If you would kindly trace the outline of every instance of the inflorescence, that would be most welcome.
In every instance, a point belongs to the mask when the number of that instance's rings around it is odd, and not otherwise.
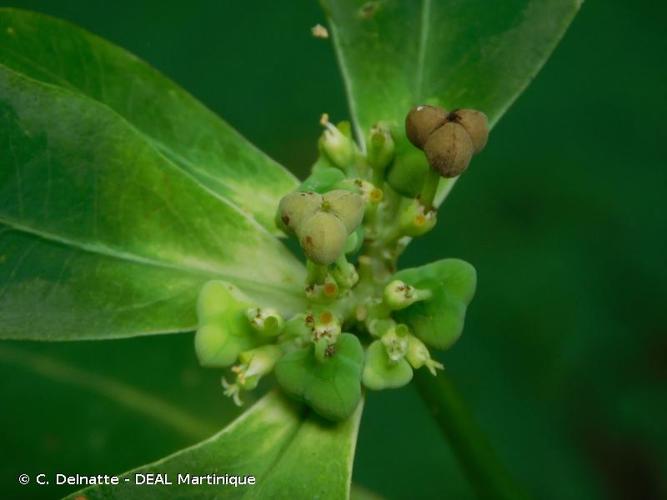
[[[333,125],[324,114],[321,121],[325,129],[319,141],[319,156],[308,178],[293,192],[286,195],[277,207],[276,224],[286,234],[297,238],[306,258],[307,277],[304,285],[305,309],[287,319],[276,309],[259,307],[232,284],[221,281],[211,281],[202,288],[198,303],[199,327],[195,337],[196,354],[203,366],[229,368],[230,374],[222,379],[224,392],[240,405],[242,393],[256,388],[261,378],[272,372],[285,393],[304,402],[322,416],[333,421],[347,418],[360,401],[362,386],[372,390],[400,387],[410,382],[414,370],[424,367],[433,374],[444,366],[432,358],[428,347],[445,350],[457,340],[462,331],[466,308],[474,293],[476,282],[475,268],[459,259],[446,259],[415,268],[396,271],[397,259],[411,238],[425,234],[435,226],[437,199],[450,187],[451,181],[467,168],[472,156],[484,148],[488,134],[487,117],[479,111],[464,109],[448,112],[438,106],[422,105],[411,109],[403,127],[380,121],[368,131],[363,152],[353,140],[349,122]]]

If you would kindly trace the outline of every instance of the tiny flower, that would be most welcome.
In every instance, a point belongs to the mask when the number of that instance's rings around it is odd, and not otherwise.
[[[246,311],[246,315],[252,327],[258,332],[267,337],[274,337],[280,334],[284,325],[284,320],[277,310],[270,308],[251,307]]]
[[[387,285],[384,290],[383,299],[384,303],[392,310],[399,310],[407,307],[418,301],[427,300],[433,296],[429,290],[420,290],[413,287],[400,280],[394,280]]]

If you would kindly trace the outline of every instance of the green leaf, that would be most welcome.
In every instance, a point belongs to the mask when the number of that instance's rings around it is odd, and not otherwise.
[[[433,347],[445,349],[451,346],[460,336],[463,330],[467,306],[473,298],[476,287],[476,272],[473,266],[459,259],[444,259],[423,266],[400,271],[393,277],[419,289],[431,290],[432,296],[429,300],[417,302],[402,310],[393,313],[397,320],[409,325],[417,337]]]
[[[123,475],[118,486],[91,487],[69,497],[74,499],[79,493],[90,499],[131,498],[135,499],[174,498],[305,498],[335,499],[349,498],[353,458],[362,406],[361,404],[351,418],[336,424],[327,422],[298,404],[289,401],[277,391],[266,396],[225,429],[204,442],[158,461],[131,471]],[[190,485],[177,483],[179,474],[202,475],[253,475],[256,479],[255,486]],[[135,485],[133,479],[136,473],[166,473],[175,484],[164,488]],[[131,479],[127,484],[124,477]]]
[[[0,412],[0,426],[12,432],[0,432],[0,449],[13,450],[11,459],[0,462],[0,490],[6,498],[59,498],[77,487],[56,486],[54,480],[48,487],[35,485],[22,486],[15,480],[19,474],[38,469],[53,478],[56,472],[73,471],[85,474],[125,470],[156,459],[209,437],[239,412],[230,400],[223,397],[219,374],[200,367],[193,352],[191,335],[165,335],[156,337],[139,337],[108,342],[32,342],[4,341],[0,343],[0,401],[9,411]]]
[[[82,94],[112,109],[139,133],[149,145],[168,158],[172,164],[245,215],[252,216],[269,231],[279,235],[273,220],[279,199],[297,186],[297,180],[286,170],[254,147],[227,124],[181,88],[132,54],[69,23],[36,13],[4,8],[0,10],[0,63],[31,78]]]
[[[304,275],[303,266],[272,236],[249,217],[178,167],[116,112],[82,94],[28,78],[0,65],[0,282],[4,285],[0,293],[0,338],[59,340],[116,337],[195,329],[195,295],[204,282],[217,277],[235,284],[259,304],[280,307],[287,313],[300,308],[300,290]]]
[[[275,372],[279,384],[289,395],[304,402],[325,418],[336,421],[346,419],[353,413],[361,398],[361,388],[360,384],[364,353],[357,336],[343,333],[335,344],[335,353],[321,362],[315,354],[312,346],[287,353],[276,363]]]
[[[330,25],[358,137],[362,140],[371,126],[380,119],[400,126],[411,106],[427,102],[439,103],[448,109],[470,107],[484,111],[494,124],[534,77],[556,45],[580,6],[582,0],[515,0],[503,2],[439,0],[322,0]]]

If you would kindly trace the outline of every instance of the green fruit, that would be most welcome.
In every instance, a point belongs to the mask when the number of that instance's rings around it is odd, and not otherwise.
[[[304,222],[315,214],[320,208],[322,204],[322,198],[320,194],[312,192],[292,192],[281,199],[279,206],[278,213],[283,227],[287,228],[288,232],[297,233]]]
[[[429,168],[428,163],[422,151],[415,149],[410,146],[408,150],[402,150],[400,154],[397,154],[395,159],[388,169],[386,180],[391,187],[400,194],[407,197],[412,198],[416,197],[420,192],[424,183],[425,178]]]
[[[432,133],[429,137],[424,146],[424,151],[429,163],[433,169],[439,172],[443,177],[448,178],[455,177],[461,174],[468,166],[474,150],[472,141],[467,131],[462,125],[452,122],[447,122]]]
[[[401,387],[407,384],[411,381],[413,375],[413,371],[410,365],[404,358],[394,362],[390,359],[384,346],[380,340],[372,342],[367,350],[363,372],[362,379],[364,386],[372,390],[378,390]]]
[[[301,246],[308,257],[317,264],[326,265],[333,263],[342,254],[348,235],[346,228],[342,221],[333,213],[323,212],[317,212],[302,224],[298,232],[300,242]]]
[[[365,203],[363,199],[359,194],[343,189],[338,189],[329,192],[323,195],[322,210],[335,214],[344,224],[349,235],[358,228],[363,219],[365,207]]]
[[[394,157],[395,151],[395,144],[389,126],[381,122],[376,124],[371,129],[367,141],[367,160],[370,166],[381,175],[381,174]]]
[[[346,170],[354,164],[356,147],[351,137],[351,125],[347,122],[340,122],[337,127],[329,122],[327,116],[326,121],[322,121],[325,128],[318,142],[320,150],[336,167]]]
[[[447,349],[459,338],[463,330],[467,306],[473,298],[476,286],[476,272],[473,266],[459,259],[444,259],[421,267],[406,269],[395,274],[393,278],[418,289],[429,289],[433,295],[430,299],[417,302],[402,310],[393,312],[394,319],[408,325],[414,334],[428,345],[440,349]]]
[[[199,295],[197,308],[198,312],[199,327],[195,335],[195,350],[201,366],[220,367],[226,367],[232,365],[236,360],[240,353],[266,342],[254,331],[247,318],[246,311],[253,305],[247,297],[233,285],[222,281],[210,281],[204,285]]]
[[[331,190],[336,185],[346,178],[345,173],[335,167],[325,158],[320,156],[311,170],[311,174],[304,180],[298,190],[304,192],[309,192],[324,193]]]
[[[360,250],[362,245],[364,241],[364,228],[361,224],[353,233],[349,235],[346,241],[345,248],[344,250],[346,254],[355,254]]]
[[[460,109],[451,112],[446,119],[448,121],[460,124],[467,132],[471,139],[473,145],[474,153],[479,153],[485,146],[487,142],[489,133],[488,118],[483,112],[471,109]]]
[[[446,122],[447,113],[443,108],[427,105],[420,105],[411,109],[406,117],[405,126],[406,134],[411,143],[417,147],[422,149],[432,132]]]
[[[357,337],[347,333],[343,333],[321,361],[316,358],[313,346],[286,353],[275,366],[275,373],[278,383],[288,395],[307,404],[317,413],[327,419],[335,421],[343,420],[350,416],[357,406],[361,397],[360,381],[364,357],[363,349]]]

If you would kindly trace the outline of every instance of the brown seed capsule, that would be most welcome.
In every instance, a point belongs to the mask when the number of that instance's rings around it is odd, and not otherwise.
[[[447,117],[447,121],[458,123],[468,132],[473,144],[475,154],[480,152],[487,143],[489,130],[487,117],[483,112],[471,109],[459,109],[451,112]]]
[[[451,122],[447,122],[442,126],[435,130],[429,137],[424,147],[425,154],[431,167],[437,171],[444,177],[448,178],[458,176],[467,168],[473,153],[473,146],[472,141],[469,135],[463,127],[457,123]]]
[[[406,135],[412,144],[422,150],[430,134],[444,123],[447,117],[447,113],[443,108],[427,105],[420,105],[411,109],[407,116],[405,121]]]

